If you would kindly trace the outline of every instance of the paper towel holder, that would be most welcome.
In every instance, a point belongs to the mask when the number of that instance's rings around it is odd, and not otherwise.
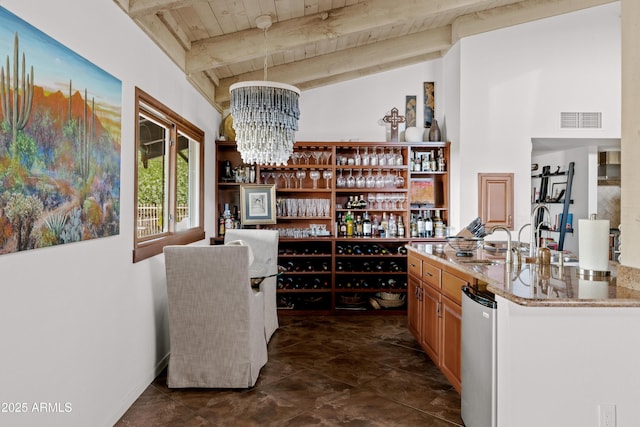
[[[595,270],[591,270],[579,268],[577,274],[578,276],[583,277],[606,277],[611,275],[611,273],[609,270],[601,271]]]

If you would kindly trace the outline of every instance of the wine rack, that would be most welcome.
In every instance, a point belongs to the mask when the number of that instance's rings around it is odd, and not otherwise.
[[[439,235],[435,233],[436,216],[446,227],[449,217],[449,142],[404,143],[360,142],[296,142],[291,160],[285,166],[256,166],[253,184],[274,185],[276,196],[276,224],[249,226],[260,228],[276,228],[280,233],[278,264],[287,270],[277,279],[278,307],[285,313],[333,314],[342,313],[402,313],[406,311],[407,279],[407,257],[403,246],[414,241],[444,241],[441,226]],[[233,209],[243,206],[239,195],[241,182],[235,177],[231,179],[228,171],[246,170],[232,141],[218,141],[216,145],[217,175],[216,189],[217,219],[225,203]],[[413,232],[420,215],[433,219],[433,233],[418,234]],[[223,243],[222,235],[211,239],[212,244]],[[348,217],[352,228],[341,229]],[[417,168],[416,159],[425,160],[425,165]],[[384,224],[388,226],[384,236],[380,231]],[[392,305],[380,300],[384,297],[391,299]],[[396,233],[392,233],[391,223],[398,227]],[[437,161],[426,166],[426,159]]]

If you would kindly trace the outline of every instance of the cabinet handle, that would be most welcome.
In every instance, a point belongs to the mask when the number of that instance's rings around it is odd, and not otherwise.
[[[424,275],[428,277],[433,277],[433,276],[432,274],[428,272],[424,272]]]
[[[437,317],[442,317],[441,314],[441,304],[443,303],[439,302],[437,304]]]
[[[410,263],[410,267],[415,268],[416,266],[416,264]]]

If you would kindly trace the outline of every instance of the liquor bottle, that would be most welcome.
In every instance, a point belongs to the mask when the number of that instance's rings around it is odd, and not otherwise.
[[[221,212],[219,219],[218,229],[218,233],[219,237],[224,237],[225,233],[225,219],[223,214]]]
[[[345,237],[347,236],[347,227],[346,222],[344,217],[341,217],[340,221],[340,231],[339,229],[340,236]]]
[[[429,238],[433,236],[433,223],[430,216],[430,212],[431,211],[427,210],[424,228],[425,228],[424,233],[424,237],[425,237]]]
[[[433,171],[437,171],[437,164],[435,152],[433,152],[431,153],[430,166],[430,170]]]
[[[400,215],[398,216],[397,227],[397,234],[398,238],[404,238],[406,233],[405,225],[404,224],[402,215]]]
[[[379,223],[377,215],[374,215],[373,220],[371,226],[371,236],[374,237],[378,236],[379,232]]]
[[[223,216],[225,220],[225,230],[233,229],[233,222],[231,216],[231,212],[229,208],[229,204],[225,203],[224,207]]]
[[[410,237],[415,238],[419,237],[418,236],[418,230],[417,225],[416,218],[414,214],[411,215],[410,230]]]
[[[362,237],[363,235],[363,224],[362,217],[359,215],[356,216],[355,227],[355,233],[354,233],[356,237]]]
[[[345,208],[348,209],[352,209],[353,207],[353,196],[349,196],[349,198],[346,204]]]
[[[341,245],[337,245],[336,248],[336,253],[339,255],[344,254],[345,250],[343,246]]]
[[[416,172],[420,172],[422,169],[422,156],[418,153],[416,151],[415,156],[413,171]]]
[[[441,218],[440,219],[439,210],[438,212],[436,209],[433,223],[434,231],[434,237],[444,237],[444,224]]]
[[[445,159],[444,160],[443,150],[441,147],[438,151],[438,156],[437,163],[438,171],[443,172],[446,170]]]
[[[345,218],[346,228],[346,236],[348,237],[352,237],[354,233],[354,225],[353,216],[351,212],[352,211],[348,211]]]
[[[388,233],[387,233],[389,238],[396,238],[398,233],[398,228],[395,216],[393,213],[391,213],[388,222]]]
[[[381,222],[379,227],[379,231],[380,237],[388,237],[388,229],[389,225],[387,217],[386,212],[383,212],[383,214]]]
[[[409,171],[414,171],[415,167],[415,161],[414,157],[410,157],[409,166]]]
[[[422,211],[418,211],[417,226],[417,231],[418,237],[425,237],[425,223],[422,215]]]
[[[364,197],[365,196],[361,194],[358,203],[358,209],[366,209],[368,204]]]
[[[363,226],[363,236],[366,237],[371,237],[372,233],[372,225],[371,221],[367,212],[364,213]]]
[[[233,228],[236,229],[240,229],[241,227],[240,216],[240,212],[238,208],[238,206],[234,206],[234,209],[232,215]]]
[[[430,171],[431,169],[430,156],[431,153],[429,152],[425,152],[422,157],[422,161],[421,170],[424,171]]]

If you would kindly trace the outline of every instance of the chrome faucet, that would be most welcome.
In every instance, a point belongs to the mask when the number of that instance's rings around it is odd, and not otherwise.
[[[535,223],[539,210],[546,210],[547,214],[549,215],[549,219],[551,219],[551,215],[549,210],[547,206],[543,204],[536,204],[532,210],[531,216],[530,229],[529,256],[529,257],[534,258],[537,252],[537,227],[532,226]],[[543,215],[542,222],[544,222],[544,213]]]
[[[507,247],[505,259],[505,263],[510,266],[512,258],[511,249],[512,243],[511,234],[510,230],[506,227],[501,225],[496,225],[498,226],[494,226],[490,229],[488,234],[492,234],[497,230],[502,230],[506,232],[508,238],[507,243]]]

